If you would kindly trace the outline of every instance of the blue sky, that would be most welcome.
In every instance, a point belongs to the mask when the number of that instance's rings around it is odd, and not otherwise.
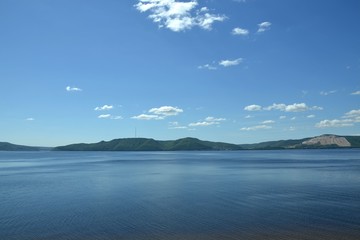
[[[360,135],[360,2],[356,0],[305,1],[301,0],[196,0],[191,1],[159,0],[108,1],[90,0],[1,0],[0,5],[0,108],[0,140],[29,145],[53,146],[81,142],[94,142],[134,136],[146,137],[164,140],[190,136],[208,140],[238,143],[251,143],[271,140],[300,138],[327,133],[346,135]]]

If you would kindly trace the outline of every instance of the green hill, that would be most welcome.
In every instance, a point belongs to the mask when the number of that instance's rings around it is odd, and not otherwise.
[[[194,138],[184,138],[176,140],[160,141],[152,139],[144,138],[125,138],[123,139],[116,139],[109,141],[103,141],[96,143],[87,144],[83,143],[57,147],[53,150],[60,151],[180,151],[203,150],[238,150],[242,149],[239,145],[217,142],[204,141]]]
[[[19,145],[13,144],[6,142],[0,142],[0,151],[38,151],[42,149],[38,147],[34,147]]]

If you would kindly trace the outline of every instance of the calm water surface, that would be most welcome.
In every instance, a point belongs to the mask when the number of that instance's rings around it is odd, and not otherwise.
[[[291,151],[189,152],[0,152],[0,239],[18,240],[88,240],[157,239],[161,240],[184,239],[290,239],[294,240],[337,239],[360,239],[360,150],[295,150]]]

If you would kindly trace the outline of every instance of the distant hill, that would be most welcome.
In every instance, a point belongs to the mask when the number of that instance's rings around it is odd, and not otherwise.
[[[0,151],[39,151],[42,149],[38,147],[34,147],[19,145],[13,144],[6,142],[0,142]]]
[[[220,142],[213,142],[200,140],[196,138],[184,138],[176,140],[162,141],[146,138],[130,138],[116,139],[109,141],[103,141],[96,143],[84,144],[86,143],[73,144],[65,146],[60,146],[53,149],[57,151],[185,151],[204,150],[208,151],[215,150],[254,150],[299,149],[313,149],[336,148],[360,148],[360,136],[345,136],[329,135],[330,134],[309,138],[292,140],[286,140],[272,141],[253,144],[243,144],[239,145]]]
[[[0,142],[0,151],[40,151],[44,150],[67,151],[215,151],[238,150],[270,150],[293,149],[318,149],[341,148],[360,148],[360,136],[342,136],[328,134],[309,138],[298,139],[292,140],[287,140],[271,141],[253,144],[241,144],[239,145],[221,142],[202,141],[196,138],[184,138],[176,140],[161,141],[148,138],[128,138],[116,139],[109,141],[103,141],[96,143],[92,143],[88,144],[84,143],[73,144],[54,148],[36,147],[17,145],[6,142]]]
[[[87,144],[83,143],[77,144],[73,144],[65,146],[60,146],[53,149],[59,151],[172,151],[205,150],[240,150],[242,149],[239,145],[226,143],[218,142],[203,141],[195,138],[184,138],[176,140],[165,141],[161,141],[147,138],[125,138],[121,139],[116,139],[109,141],[103,141],[96,143]]]
[[[255,144],[245,144],[239,145],[244,149],[252,150],[281,149],[313,149],[336,148],[360,148],[360,136],[340,136],[328,134],[317,136],[318,137],[300,139],[294,140],[284,140],[264,142]]]

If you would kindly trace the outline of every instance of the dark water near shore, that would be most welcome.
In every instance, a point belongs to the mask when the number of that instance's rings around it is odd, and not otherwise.
[[[0,239],[15,240],[74,240],[157,239],[161,240],[184,239],[310,239],[360,239],[360,150],[296,150],[292,151],[192,152],[0,152]]]

